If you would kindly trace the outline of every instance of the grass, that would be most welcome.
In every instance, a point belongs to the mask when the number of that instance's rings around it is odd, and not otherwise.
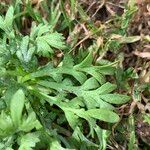
[[[84,150],[127,149],[131,150],[138,149],[149,150],[149,131],[150,127],[149,104],[150,83],[149,74],[149,57],[144,55],[145,52],[133,51],[137,44],[141,49],[148,47],[149,37],[147,34],[137,34],[131,31],[132,25],[137,26],[134,23],[137,14],[141,8],[134,0],[130,0],[126,3],[118,4],[114,2],[73,0],[67,1],[55,0],[15,1],[3,1],[0,5],[0,91],[0,150],[10,149],[28,150],[37,149],[41,150],[86,149]]]

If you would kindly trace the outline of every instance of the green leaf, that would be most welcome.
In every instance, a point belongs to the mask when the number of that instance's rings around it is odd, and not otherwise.
[[[40,140],[39,139],[39,134],[37,133],[28,133],[28,134],[21,136],[18,142],[20,146],[18,150],[31,150],[36,146],[36,142],[37,144]]]
[[[26,80],[24,81],[29,80],[31,79],[40,77],[49,76],[53,78],[54,80],[58,82],[58,80],[55,80],[59,78],[59,82],[61,78],[62,80],[61,75],[63,75],[64,74],[73,76],[74,78],[82,84],[86,81],[87,78],[85,74],[81,72],[77,71],[72,68],[66,67],[60,67],[62,66],[55,68],[50,64],[49,64],[43,68],[40,69],[35,72],[34,72],[30,74],[23,78],[26,78],[22,80]]]
[[[98,125],[95,127],[95,131],[98,137],[100,145],[99,148],[101,150],[106,150],[107,146],[107,139],[109,136],[111,132],[108,130],[101,129]]]
[[[21,125],[19,127],[20,130],[26,132],[28,132],[35,128],[38,130],[39,129],[42,127],[40,123],[36,118],[36,116],[34,112],[31,112],[26,119],[25,115],[24,117],[23,117]]]
[[[118,94],[106,94],[104,95],[100,95],[100,98],[107,102],[114,104],[123,104],[129,101],[130,99],[130,97],[126,95]]]
[[[13,96],[11,100],[10,109],[11,117],[15,126],[19,126],[21,124],[22,118],[22,113],[25,101],[25,97],[24,93],[20,88]]]
[[[75,69],[81,68],[88,67],[92,65],[93,57],[93,53],[91,50],[90,52],[84,60],[79,64],[74,66]]]
[[[84,71],[86,72],[92,76],[98,81],[99,81],[99,82],[101,85],[105,83],[106,81],[105,82],[105,78],[101,73],[97,72],[94,68],[92,69]]]
[[[89,140],[87,140],[89,139],[85,137],[79,127],[76,127],[76,128],[73,133],[72,138],[73,144],[77,144],[75,146],[79,149],[83,149],[81,148],[87,149],[87,147],[93,146],[96,150],[98,147],[98,145],[93,142]],[[77,142],[79,143],[75,143],[75,141]]]
[[[97,119],[107,122],[112,123],[118,122],[119,120],[119,116],[115,113],[107,109],[91,109],[85,112],[85,113],[89,115],[89,116],[94,118]]]
[[[145,114],[143,115],[144,119],[144,122],[147,122],[150,126],[150,114]]]
[[[87,80],[86,80],[84,84],[83,84],[81,88],[83,89],[81,90],[90,90],[95,89],[99,87],[99,84],[95,78],[91,78]]]
[[[48,32],[49,32],[49,31],[51,27],[46,24],[45,25],[39,24],[39,29],[37,35],[39,37]]]
[[[29,36],[25,36],[25,38],[24,36],[20,45],[20,49],[18,49],[17,54],[17,55],[21,62],[28,63],[29,63],[35,50],[35,47],[33,47],[29,48]]]
[[[7,11],[6,15],[5,16],[5,20],[1,15],[0,18],[0,28],[5,31],[8,32],[10,32],[10,30],[12,27],[13,17],[14,11],[13,6],[10,6],[8,10]]]
[[[79,84],[83,84],[86,80],[87,78],[85,74],[81,72],[77,71],[73,69],[67,68],[63,67],[65,68],[61,67],[58,71],[58,73],[62,74],[66,74],[71,75],[78,81],[81,83]]]
[[[46,39],[40,38],[38,38],[37,41],[37,49],[38,47],[37,52],[38,54],[43,56],[46,57],[51,56],[49,55],[54,53],[52,49],[49,45],[45,40]]]
[[[4,19],[1,15],[0,18],[0,27],[3,31],[5,28],[4,23]]]
[[[59,141],[58,140],[53,138],[52,140],[51,138],[50,145],[50,149],[48,150],[65,150],[61,145]]]
[[[14,125],[10,116],[8,115],[6,115],[6,114],[3,110],[0,115],[0,137],[4,137],[9,135],[13,133],[15,129],[14,126]]]
[[[71,55],[69,54],[65,54],[64,57],[63,61],[62,64],[63,62],[62,66],[64,67],[68,67],[72,68],[74,65],[74,61]]]
[[[76,108],[85,107],[84,103],[83,102],[83,98],[79,97],[76,97],[74,98],[68,102],[67,103],[68,106],[71,107]]]
[[[136,133],[135,129],[136,131],[135,126],[135,120],[133,115],[131,115],[133,114],[129,115],[128,119],[129,123],[128,121],[128,126],[129,130],[128,128],[129,134],[128,149],[129,150],[138,149],[138,146],[136,140]]]
[[[42,36],[38,36],[36,39],[37,44],[38,48],[37,52],[40,53],[44,56],[48,56],[49,53],[53,53],[54,49],[53,51],[52,48],[60,49],[62,50],[66,48],[65,43],[63,40],[64,40],[64,36],[63,38],[62,34],[56,32],[54,33],[50,33]]]
[[[103,90],[102,93],[104,90],[104,89],[100,87],[97,89],[91,90],[91,87],[93,88],[93,86],[94,86],[95,89],[95,85],[94,85],[92,86],[88,83],[90,82],[94,79],[89,79],[85,82],[85,86],[84,84],[81,86],[70,86],[60,83],[51,82],[45,81],[39,81],[38,84],[44,86],[44,87],[48,87],[56,90],[60,92],[64,91],[70,93],[74,93],[75,95],[79,97],[83,97],[84,98],[83,102],[85,103],[87,107],[91,109],[92,108],[98,107],[102,108],[106,108],[113,109],[113,108],[110,104],[105,101],[103,101],[100,97],[100,95],[99,95],[101,91],[99,90],[101,89]],[[106,90],[108,91],[110,91],[114,90],[114,86],[113,85],[109,86],[112,88],[108,89]],[[96,82],[95,79],[94,82]],[[98,84],[97,82],[96,84]],[[108,86],[108,83],[107,84]]]
[[[13,150],[12,145],[13,147],[14,140],[14,136],[9,136],[7,137],[6,137],[1,140],[0,141],[0,149],[3,150]]]
[[[13,17],[14,13],[14,9],[13,6],[10,6],[6,14],[4,22],[5,28],[10,29],[12,27]]]
[[[84,98],[84,103],[85,103],[87,108],[89,109],[96,108],[96,107],[99,108],[107,108],[112,110],[113,109],[115,108],[110,104],[106,102],[101,99],[100,98],[97,92],[97,90],[93,90],[95,91],[80,91],[83,93],[79,93],[76,95],[81,96]]]
[[[36,24],[37,23],[33,22],[32,23],[30,35],[30,39],[32,40],[36,40],[35,39],[37,36],[40,29],[43,25],[41,24],[40,23],[37,27]]]
[[[58,32],[51,33],[52,26],[47,23],[45,24],[40,23],[37,27],[35,23],[32,23],[31,33],[30,34],[30,38],[37,46],[37,54],[40,55],[45,56],[43,57],[48,57],[52,54],[54,53],[54,49],[58,49],[63,50],[66,48],[63,35],[60,33],[56,33]]]
[[[117,86],[108,82],[104,84],[99,88],[97,89],[97,93],[102,95],[103,94],[107,94],[115,90]]]
[[[115,68],[110,65],[105,65],[107,66],[91,66],[85,67],[81,68],[83,67],[79,68],[80,67],[76,68],[75,66],[75,69],[80,70],[78,71],[84,72],[92,76],[99,81],[100,84],[104,84],[105,80],[104,76],[102,75],[113,75],[115,71]]]
[[[49,23],[52,27],[52,29],[56,26],[59,19],[61,15],[60,7],[60,3],[57,3],[56,7],[53,2],[52,4],[51,2],[51,7],[49,19],[50,19],[49,22]],[[48,10],[49,10],[49,9],[48,8]]]
[[[64,109],[65,115],[67,120],[69,124],[72,128],[73,129],[75,129],[79,122],[79,120],[78,116],[73,113],[74,112],[68,111]]]
[[[113,69],[112,64],[107,65],[103,66],[94,66],[92,65],[93,57],[93,53],[91,50],[90,52],[86,58],[79,64],[74,66],[74,69],[78,70],[82,72],[85,72],[89,74],[95,78],[95,79],[99,81],[100,84],[104,84],[105,83],[105,79],[103,75],[103,74],[110,75],[114,74],[114,67]]]
[[[76,116],[77,116],[86,120],[87,120],[88,124],[89,122],[90,130],[90,134],[94,135],[93,134],[93,127],[94,127],[96,123],[95,120],[86,113],[85,114],[85,110],[83,109],[76,109],[68,107],[66,103],[62,103],[58,106],[64,111],[67,111],[72,114],[77,115],[73,117],[76,119],[76,120],[70,124],[73,129],[79,124],[76,124],[75,126],[75,122],[78,123],[76,122],[80,122],[78,121]],[[72,121],[71,119],[70,121]]]
[[[65,43],[63,40],[64,40],[64,36],[63,38],[62,34],[55,32],[56,33],[52,33],[48,35],[43,36],[43,38],[47,41],[45,42],[49,43],[49,45],[53,47],[58,49],[62,49],[66,48]]]

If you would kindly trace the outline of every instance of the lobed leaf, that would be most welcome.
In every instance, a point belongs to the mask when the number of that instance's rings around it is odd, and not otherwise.
[[[13,122],[16,127],[17,127],[21,124],[22,118],[22,113],[25,101],[25,97],[24,93],[20,88],[13,96],[11,100],[10,109],[11,117]]]
[[[118,94],[103,94],[105,95],[100,95],[100,98],[107,102],[114,104],[123,104],[129,101],[130,99],[130,97],[126,95]]]
[[[101,120],[106,122],[113,123],[120,121],[119,120],[119,116],[115,113],[107,109],[91,109],[85,112],[85,113],[89,115],[90,117]]]

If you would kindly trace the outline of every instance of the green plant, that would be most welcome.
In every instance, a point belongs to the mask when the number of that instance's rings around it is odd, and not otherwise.
[[[0,27],[1,31],[0,40],[0,92],[1,98],[0,103],[1,107],[0,124],[0,149],[14,149],[18,148],[20,150],[26,149],[30,150],[35,148],[52,149],[102,149],[106,149],[106,140],[109,134],[109,131],[101,129],[98,124],[102,122],[102,121],[110,125],[119,121],[119,116],[115,110],[114,104],[118,105],[126,103],[130,100],[129,96],[116,93],[111,93],[117,88],[116,85],[106,81],[105,75],[113,75],[115,71],[115,67],[114,63],[107,65],[93,65],[93,51],[89,51],[88,55],[77,64],[75,59],[68,53],[66,43],[64,42],[64,38],[61,34],[54,31],[54,24],[50,24],[44,20],[40,21],[40,19],[31,14],[34,19],[38,22],[44,22],[38,24],[33,21],[30,33],[24,36],[19,31],[15,25],[16,14],[13,6],[10,6],[5,16],[6,17],[0,16]],[[56,67],[53,63],[53,59],[54,55],[57,50],[62,51],[64,56]],[[49,58],[47,64],[41,67],[38,61],[40,56]],[[87,129],[84,129],[84,125],[88,123]],[[29,5],[27,11],[31,10]],[[98,139],[95,143],[94,138]]]

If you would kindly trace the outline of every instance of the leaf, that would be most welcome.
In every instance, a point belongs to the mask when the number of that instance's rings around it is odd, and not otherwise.
[[[95,78],[91,78],[87,80],[86,80],[84,84],[83,84],[81,88],[83,89],[81,90],[90,90],[95,89],[99,87],[99,84]]]
[[[105,78],[102,74],[98,72],[94,69],[90,69],[90,70],[84,72],[86,72],[92,76],[98,81],[99,81],[100,84],[104,84],[105,82]]]
[[[64,36],[63,38],[62,34],[56,32],[54,33],[50,33],[42,36],[38,36],[36,39],[37,44],[38,46],[38,51],[37,49],[38,54],[39,52],[44,56],[48,56],[49,53],[53,53],[54,50],[52,50],[52,47],[57,49],[61,49],[62,50],[66,48],[65,43],[63,40],[64,40]]]
[[[113,109],[115,108],[110,104],[106,102],[101,99],[100,99],[99,95],[98,95],[96,90],[92,91],[82,91],[82,93],[80,94],[78,94],[78,96],[82,96],[84,99],[84,101],[83,102],[87,105],[85,106],[89,109],[92,109],[97,107],[98,108],[107,108],[112,110]]]
[[[53,6],[51,6],[50,15],[49,20],[50,18],[49,23],[52,27],[52,29],[56,26],[59,19],[61,15],[60,7],[60,3],[57,3],[56,7],[53,2],[51,5]]]
[[[10,109],[11,117],[15,126],[19,126],[21,124],[22,114],[23,109],[25,101],[25,97],[24,93],[20,88],[13,96],[11,100]]]
[[[35,22],[32,22],[31,30],[30,34],[30,38],[31,40],[35,40],[35,39],[37,36],[39,31],[42,26],[42,24],[39,24],[37,27]]]
[[[107,102],[114,104],[123,104],[129,101],[130,99],[130,97],[126,95],[118,94],[103,94],[105,95],[100,95],[100,98]]]
[[[132,53],[139,57],[144,58],[150,59],[150,52],[143,52],[135,51]]]
[[[91,109],[92,108],[98,107],[103,108],[108,108],[113,109],[113,107],[108,103],[102,100],[99,95],[100,91],[99,88],[97,89],[92,90],[91,91],[91,85],[86,83],[92,79],[88,79],[85,84],[86,84],[86,88],[86,89],[85,91],[85,87],[84,83],[82,86],[69,86],[59,83],[44,81],[39,81],[38,84],[40,85],[54,89],[60,92],[65,91],[66,93],[66,91],[70,93],[74,93],[75,95],[79,97],[83,97],[84,98],[83,102],[85,103],[87,107]],[[88,84],[89,87],[87,87]],[[113,88],[114,90],[114,85]],[[88,89],[90,89],[90,90],[87,90]]]
[[[84,146],[84,149],[88,149],[86,148],[92,146],[95,147],[96,150],[98,146],[98,145],[93,142],[89,140],[87,140],[89,139],[85,137],[79,127],[76,127],[76,128],[73,133],[72,137],[72,141],[74,141],[73,144],[77,144],[75,145],[78,149],[82,149]],[[75,141],[78,142],[79,143],[75,143]]]
[[[6,14],[4,22],[5,28],[10,29],[12,27],[13,17],[14,13],[14,9],[13,6],[10,6]]]
[[[52,140],[51,138],[50,145],[50,149],[48,150],[65,150],[61,145],[58,140],[53,138]]]
[[[40,123],[36,118],[36,116],[34,112],[31,112],[26,119],[26,117],[23,117],[21,125],[19,127],[20,130],[26,132],[28,132],[35,128],[38,130],[39,129],[42,127]]]
[[[29,63],[31,60],[33,54],[35,50],[35,47],[33,47],[29,48],[29,36],[25,36],[25,38],[24,36],[20,45],[20,49],[17,51],[17,55],[20,60],[21,61],[27,63]]]
[[[49,31],[51,27],[46,24],[44,25],[40,24],[39,27],[39,29],[37,35],[39,37],[43,35],[45,33],[49,32]]]
[[[85,107],[84,103],[83,102],[83,98],[79,97],[76,97],[74,98],[68,102],[67,103],[68,106],[71,107],[76,108]]]
[[[18,87],[10,84],[7,88],[7,90],[5,92],[5,101],[8,107],[9,106],[10,108],[10,99],[12,99],[12,97],[16,92],[18,89]],[[2,70],[1,71],[2,73]]]
[[[104,84],[105,83],[105,79],[103,75],[101,74],[112,75],[114,73],[114,69],[111,65],[110,63],[110,65],[102,66],[94,66],[92,65],[93,57],[93,53],[91,50],[90,52],[86,58],[79,64],[74,66],[74,69],[78,70],[82,72],[85,72],[89,74],[95,78],[95,79],[99,81],[100,84]]]
[[[133,0],[131,5],[131,0],[130,0],[128,4],[128,6],[126,10],[124,12],[121,18],[121,28],[124,35],[129,24],[129,22],[131,19],[134,13],[138,8],[135,4],[134,6],[134,2]]]
[[[14,10],[13,6],[10,6],[7,11],[5,17],[5,19],[2,18],[2,16],[0,16],[0,28],[6,32],[9,32],[10,35],[10,29],[12,28],[13,18],[14,20],[13,16],[14,14]]]
[[[79,64],[74,66],[75,69],[81,68],[88,67],[92,65],[93,57],[93,53],[91,50],[90,52],[84,60]]]
[[[4,139],[0,141],[0,149],[3,150],[13,150],[12,145],[13,147],[14,137],[12,136],[8,136],[10,137],[2,138]]]
[[[129,37],[122,37],[118,39],[119,42],[123,44],[126,43],[133,43],[142,39],[141,38],[140,36],[131,36]]]
[[[150,114],[145,114],[143,115],[144,121],[145,122],[147,122],[150,126]]]
[[[49,55],[54,53],[52,49],[49,45],[43,38],[39,38],[38,40],[37,38],[37,49],[38,47],[37,52],[38,54],[43,56],[46,57],[51,56]]]
[[[9,135],[13,133],[15,129],[11,118],[9,115],[5,115],[7,114],[3,111],[1,111],[0,118],[0,137],[4,137]]]
[[[136,138],[135,125],[135,120],[132,114],[131,114],[128,119],[129,123],[128,121],[129,130],[128,128],[129,132],[129,138],[130,136],[128,143],[128,148],[129,150],[138,149],[138,146],[136,142]]]
[[[4,23],[4,19],[1,15],[0,18],[0,27],[3,31],[5,28]]]
[[[78,116],[76,116],[73,112],[69,111],[68,111],[64,109],[65,115],[67,120],[69,124],[72,128],[73,129],[77,128],[75,127],[78,126],[79,120]]]
[[[63,61],[62,64],[63,62],[62,66],[64,67],[68,67],[72,68],[74,65],[74,61],[71,55],[69,54],[65,54],[64,57]]]
[[[74,90],[77,96],[82,96],[84,99],[85,104],[86,102],[87,107],[91,109],[92,108],[98,107],[102,108],[106,108],[113,109],[113,108],[110,104],[106,102],[101,99],[100,99],[99,95],[103,94],[104,93],[109,93],[113,91],[116,87],[116,86],[110,83],[106,83],[104,84],[98,88],[93,90],[87,90],[89,91],[83,90],[82,91],[82,86],[84,86],[84,83],[81,87],[81,89],[77,88],[80,90]],[[87,79],[86,83],[88,81]],[[91,87],[90,84],[89,87]]]
[[[70,111],[72,115],[72,113],[79,117],[84,119],[87,120],[88,124],[89,122],[90,130],[90,134],[94,135],[93,134],[93,127],[94,127],[96,123],[94,119],[87,114],[86,114],[84,109],[76,109],[68,107],[66,103],[60,103],[62,104],[58,105],[63,111],[68,111],[70,114]],[[73,130],[75,126],[76,128],[77,124],[76,127],[74,123],[75,123],[75,120],[73,123],[74,124],[70,124],[73,128]],[[76,122],[79,122],[77,119],[77,116],[76,118]],[[70,121],[72,121],[71,119]]]
[[[129,0],[127,5],[129,5],[127,6],[132,8],[137,5],[135,4],[139,2],[139,1],[140,0],[135,1],[137,0]],[[139,3],[139,4],[140,4],[141,3]]]
[[[99,66],[92,66],[81,68],[76,68],[75,66],[75,69],[80,70],[78,71],[84,72],[92,76],[99,81],[100,84],[104,84],[105,80],[104,76],[102,75],[113,75],[115,71],[115,68],[111,66],[112,64],[111,65]]]
[[[37,142],[38,144],[39,140],[40,142],[39,135],[38,133],[29,133],[25,135],[23,135],[22,138],[21,136],[19,140],[21,141],[18,141],[19,145],[20,145],[18,150],[32,150],[32,147],[33,149],[36,145]]]
[[[48,57],[52,54],[54,53],[54,48],[57,49],[64,50],[66,48],[63,35],[60,33],[55,32],[53,33],[50,32],[52,28],[52,26],[47,23],[45,24],[40,23],[37,27],[35,23],[32,23],[32,26],[30,35],[30,39],[35,42],[35,43],[37,46],[37,54],[40,55],[45,56],[43,57]]]
[[[81,72],[77,71],[73,69],[67,68],[63,67],[65,68],[61,67],[58,71],[58,73],[62,74],[66,74],[71,75],[78,81],[81,83],[79,84],[83,84],[86,80],[87,78],[85,74]]]
[[[48,44],[49,42],[49,45],[53,47],[58,49],[62,49],[66,48],[65,44],[63,40],[64,40],[64,36],[63,38],[62,34],[55,32],[56,33],[52,33],[48,35],[43,36],[47,42]]]
[[[117,86],[114,84],[112,84],[108,82],[104,84],[99,88],[97,90],[98,94],[102,94],[100,95],[104,94],[107,94],[115,90]]]
[[[107,109],[91,109],[87,111],[85,111],[85,114],[88,114],[89,116],[94,118],[97,119],[107,122],[112,123],[118,122],[119,120],[119,116],[115,113]]]
[[[73,76],[74,78],[82,84],[86,81],[87,78],[85,74],[81,72],[77,71],[72,68],[66,67],[59,67],[55,68],[50,64],[49,64],[43,68],[40,69],[36,72],[32,72],[34,73],[29,74],[25,77],[23,78],[28,78],[23,80],[29,80],[35,78],[41,77],[48,76],[52,77],[55,81],[58,81],[54,79],[58,79],[58,78],[55,77],[59,77],[60,80],[61,78],[62,80],[61,75],[63,75],[64,74]]]
[[[96,124],[95,131],[98,137],[100,145],[99,149],[102,150],[106,150],[107,144],[107,139],[109,136],[111,132],[108,130],[106,130],[102,129],[97,125]]]

